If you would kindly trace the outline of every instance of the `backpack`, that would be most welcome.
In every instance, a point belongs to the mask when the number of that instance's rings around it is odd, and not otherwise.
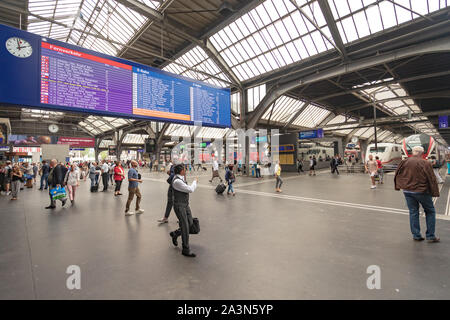
[[[313,164],[314,166],[318,164],[317,163],[316,159],[313,159]]]
[[[174,166],[172,165],[170,169],[170,174],[167,180],[166,180],[168,184],[170,184],[171,186],[174,176],[175,176],[174,171]]]

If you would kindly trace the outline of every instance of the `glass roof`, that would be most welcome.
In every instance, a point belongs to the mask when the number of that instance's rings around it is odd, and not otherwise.
[[[135,11],[128,8],[112,0],[29,0],[28,8],[30,12],[37,15],[55,20],[71,27],[83,30],[83,33],[52,23],[40,20],[34,17],[30,17],[27,31],[47,37],[77,45],[111,55],[116,55],[124,46],[117,44],[96,38],[91,35],[85,34],[85,32],[101,35],[111,40],[116,41],[122,44],[127,44],[134,35],[143,25],[148,19]],[[154,9],[158,9],[164,1],[155,1],[137,0]]]
[[[257,7],[236,20],[210,38],[211,42],[216,48],[241,81],[249,79],[327,50],[334,47],[289,0],[267,0]],[[297,1],[297,4],[303,11],[330,39],[331,36],[317,1]]]
[[[90,115],[78,124],[95,135],[97,135],[110,130],[113,130],[124,125],[131,124],[135,121],[131,120],[118,118],[95,116]]]
[[[144,144],[146,139],[150,136],[149,135],[141,134],[130,134],[130,133],[126,135],[122,142],[124,144]]]
[[[170,64],[166,66],[163,70],[195,79],[213,84],[220,87],[229,87],[228,83],[209,76],[211,75],[229,82],[228,78],[221,70],[212,59],[210,59],[203,49],[197,46],[192,49]],[[204,73],[197,72],[184,67],[185,66],[204,72]]]
[[[368,0],[328,0],[332,12],[343,42],[348,43],[401,24],[446,7],[449,5],[448,1],[430,0],[394,0],[390,1]]]
[[[167,130],[166,135],[173,137],[179,136],[180,137],[191,137],[194,131],[194,126],[187,125],[171,124]],[[196,137],[210,139],[221,139],[227,134],[229,130],[234,130],[227,128],[224,129],[220,128],[202,127],[200,131]]]

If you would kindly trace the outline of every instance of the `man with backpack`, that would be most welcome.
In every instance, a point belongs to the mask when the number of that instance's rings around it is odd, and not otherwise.
[[[168,218],[173,207],[173,194],[172,181],[175,175],[174,170],[174,166],[173,164],[167,172],[169,176],[167,180],[167,182],[169,185],[167,196],[167,202],[166,209],[164,217],[158,220],[158,222],[163,223],[168,223]]]
[[[331,169],[331,173],[334,174],[334,172],[336,172],[338,176],[339,174],[339,172],[338,167],[340,163],[339,164],[339,159],[337,154],[334,158],[332,158],[330,163]]]
[[[233,171],[233,164],[229,164],[226,171],[225,178],[225,179],[228,184],[228,190],[227,192],[228,196],[231,192],[233,196],[235,196],[234,187],[233,189],[233,184],[235,181],[235,177]]]
[[[189,235],[191,227],[193,224],[193,220],[189,204],[189,193],[193,193],[197,186],[197,177],[190,186],[187,184],[185,174],[186,172],[183,164],[179,164],[174,167],[174,176],[172,180],[172,185],[174,196],[174,209],[179,221],[179,229],[169,233],[172,239],[172,243],[176,246],[178,245],[177,237],[182,236],[182,255],[189,257],[195,257],[196,255],[190,251],[189,242]]]

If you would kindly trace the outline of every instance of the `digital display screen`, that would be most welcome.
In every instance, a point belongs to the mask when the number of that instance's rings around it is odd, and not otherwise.
[[[0,25],[0,40],[6,40],[12,37],[21,37],[30,43],[33,49],[31,56],[26,58],[15,57],[3,46],[0,50],[0,61],[6,68],[2,83],[11,74],[10,81],[0,93],[0,102],[29,106],[83,112],[107,116],[155,120],[188,124],[201,121],[202,125],[222,128],[231,126],[230,89],[221,88],[116,57],[109,56],[86,49],[46,38],[6,26]],[[14,81],[18,72],[22,72],[23,77]]]
[[[324,137],[323,130],[324,129],[319,129],[315,130],[305,131],[299,132],[299,139],[307,139],[322,138]]]

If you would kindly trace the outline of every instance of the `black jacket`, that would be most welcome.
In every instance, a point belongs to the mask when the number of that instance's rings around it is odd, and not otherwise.
[[[61,165],[57,165],[55,168],[51,169],[50,168],[49,181],[49,186],[53,188],[57,186],[59,183],[59,185],[63,185],[64,177]]]

